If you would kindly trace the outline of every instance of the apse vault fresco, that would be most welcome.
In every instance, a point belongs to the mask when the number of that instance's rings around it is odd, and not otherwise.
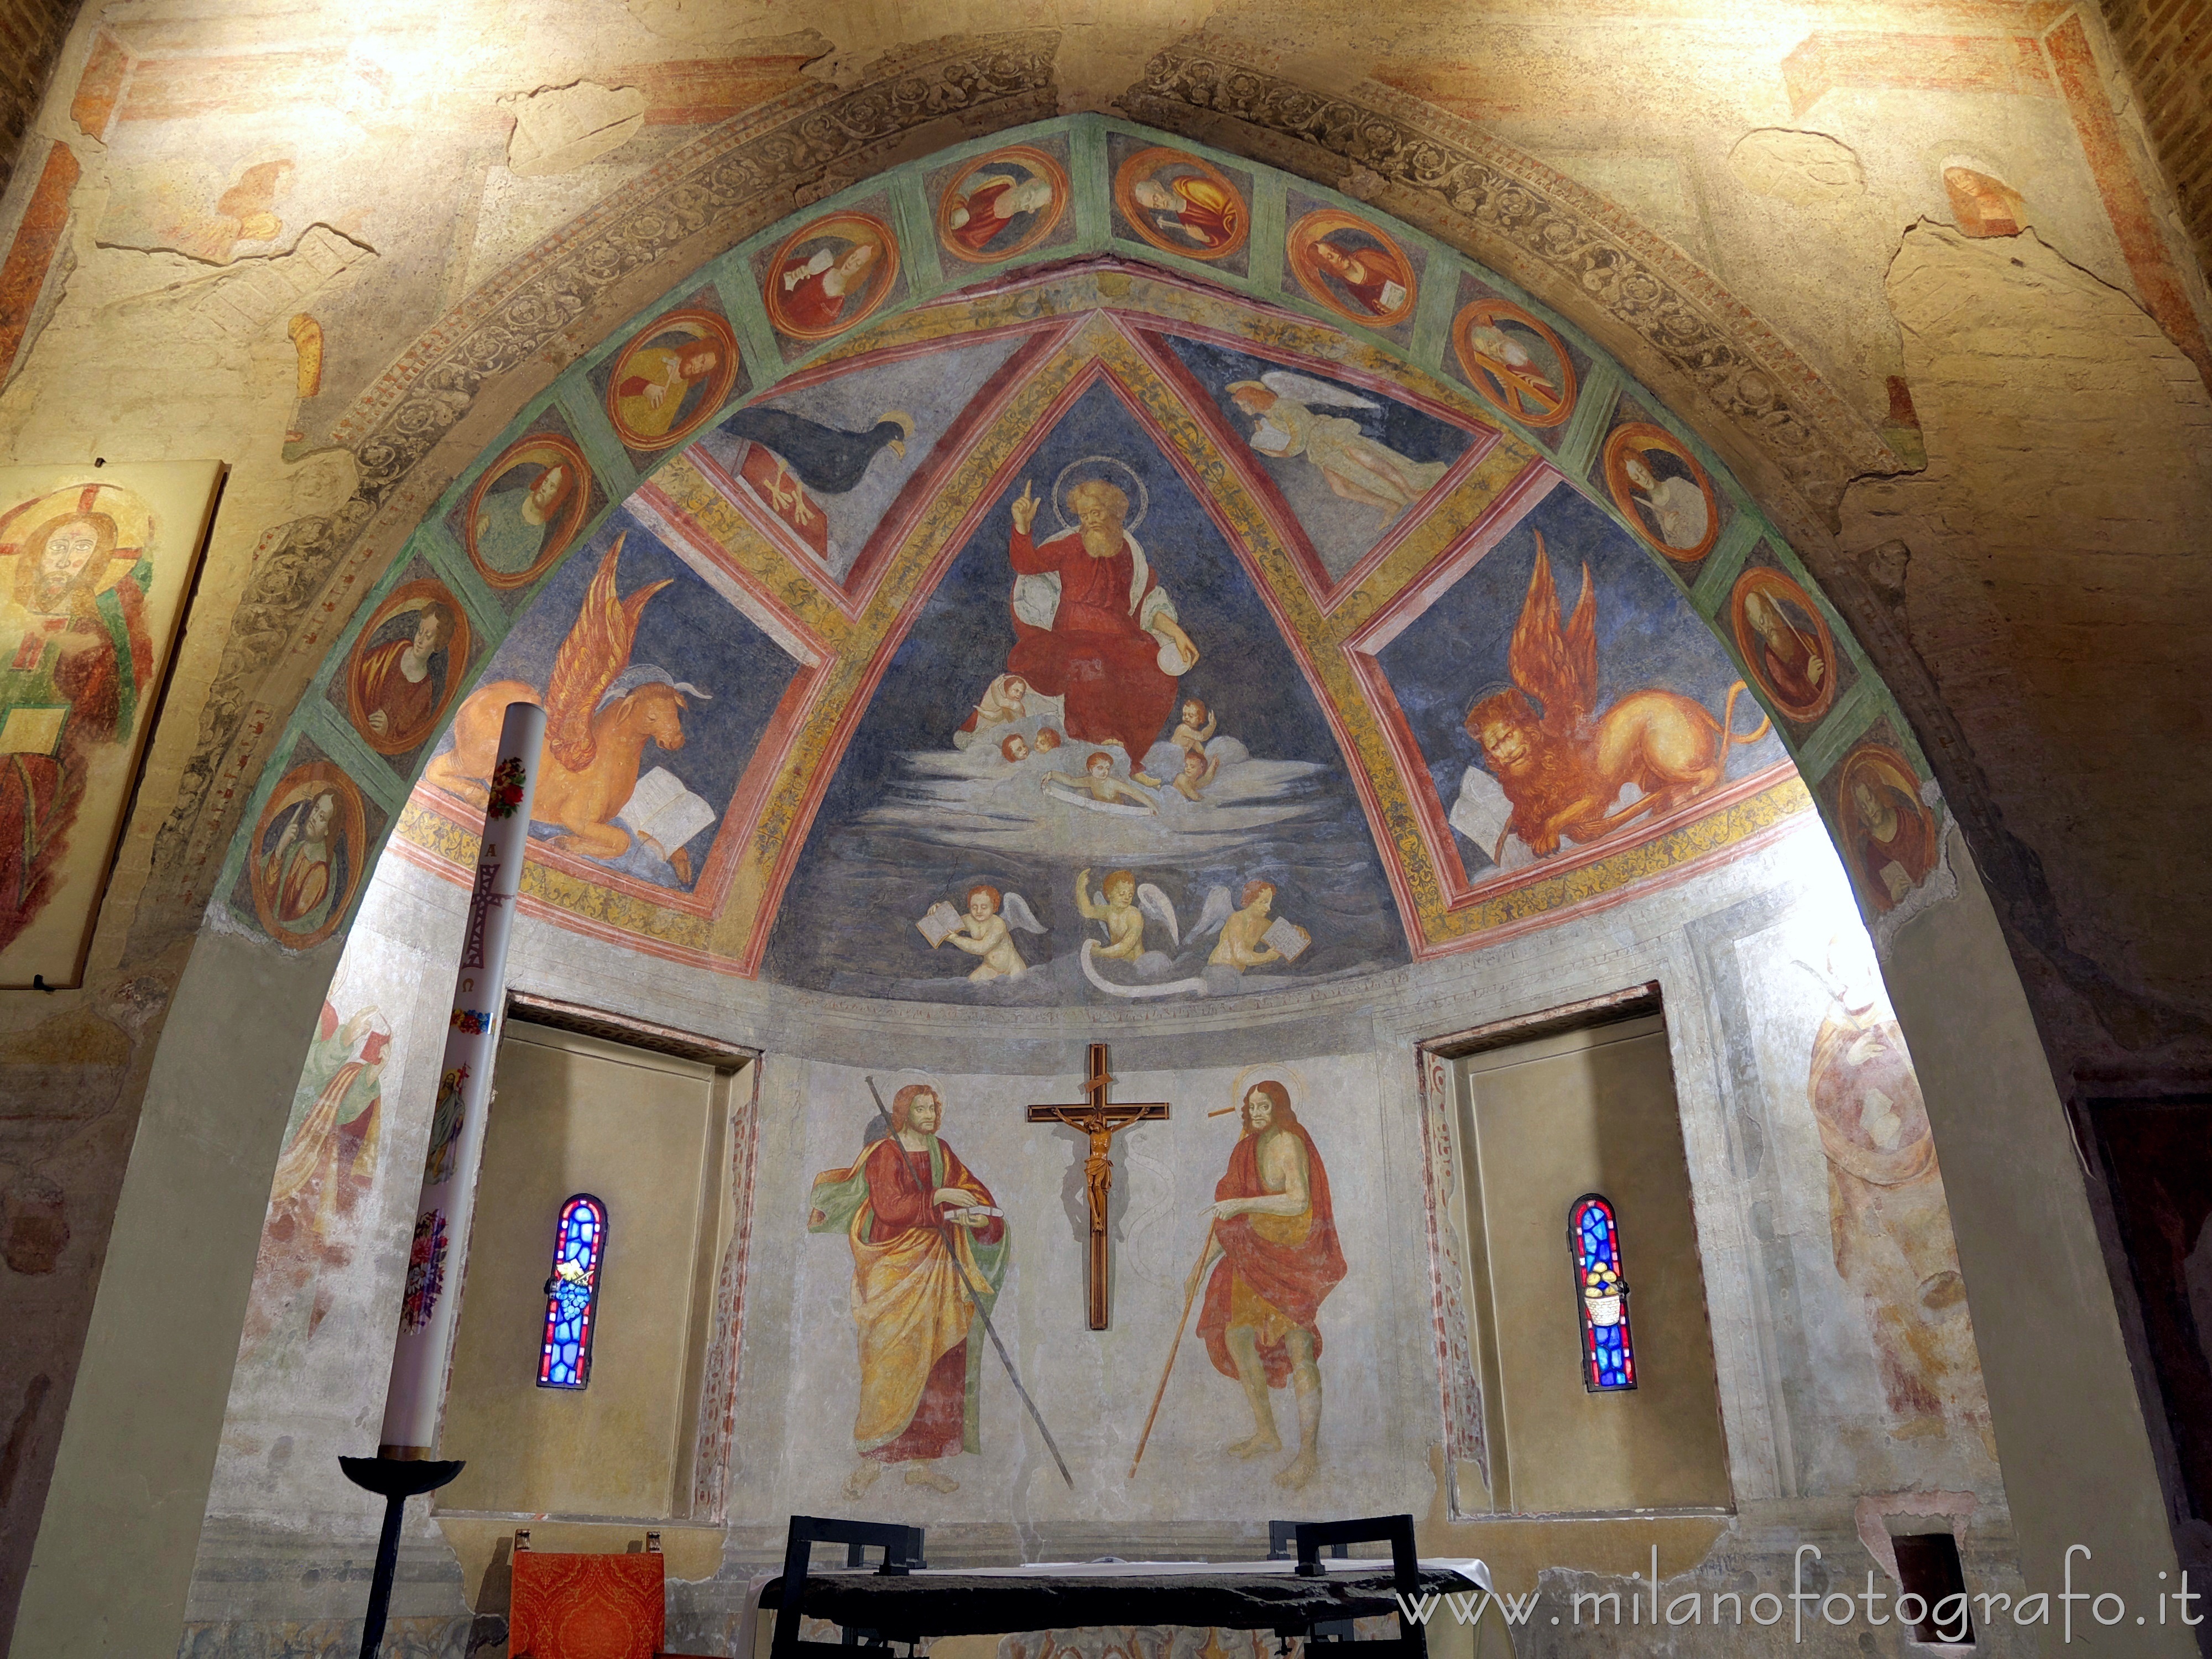
[[[1815,805],[1831,818],[1869,915],[1895,914],[1938,872],[1942,811],[1905,727],[1796,557],[1709,453],[1566,323],[1446,246],[1322,188],[1115,122],[1081,116],[943,153],[825,201],[741,246],[581,359],[459,479],[356,616],[324,694],[303,704],[272,780],[311,762],[359,793],[361,829],[331,918],[356,900],[387,817],[401,856],[465,882],[501,708],[525,696],[548,708],[548,754],[523,901],[538,914],[653,955],[804,988],[932,1002],[1157,1006],[1337,981],[1510,936],[1741,850]]]

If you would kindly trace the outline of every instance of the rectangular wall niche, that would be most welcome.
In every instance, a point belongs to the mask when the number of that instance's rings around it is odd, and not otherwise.
[[[445,1455],[466,1460],[465,1472],[438,1495],[437,1513],[682,1522],[690,1518],[699,1404],[709,1341],[714,1268],[732,1212],[727,1185],[732,1106],[750,1086],[742,1072],[509,1017],[499,1050],[462,1306],[441,1442]],[[600,1264],[594,1348],[587,1388],[574,1390],[538,1387],[549,1260],[562,1204],[580,1192],[594,1195],[607,1211],[607,1247]]]
[[[1455,1150],[1466,1190],[1473,1344],[1482,1388],[1494,1511],[1528,1514],[1726,1510],[1730,1492],[1689,1181],[1663,1016],[1654,1012],[1526,1037],[1453,1060]],[[1586,1389],[1581,1287],[1566,1234],[1571,1211],[1586,1194],[1602,1194],[1618,1219],[1621,1271],[1635,1341],[1634,1389],[1598,1393]]]

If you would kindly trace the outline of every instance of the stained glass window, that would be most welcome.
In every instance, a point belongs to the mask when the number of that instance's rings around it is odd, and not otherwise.
[[[573,1195],[561,1208],[550,1275],[545,1284],[546,1306],[538,1386],[548,1388],[582,1389],[588,1385],[601,1267],[606,1244],[607,1218],[604,1204],[587,1193]]]
[[[1627,1390],[1636,1388],[1635,1362],[1628,1310],[1629,1291],[1623,1271],[1616,1219],[1610,1200],[1594,1192],[1577,1199],[1570,1209],[1567,1237],[1575,1268],[1586,1389],[1590,1392]]]

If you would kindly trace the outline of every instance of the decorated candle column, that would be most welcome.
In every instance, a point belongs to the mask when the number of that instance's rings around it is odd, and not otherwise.
[[[422,1179],[378,1455],[384,1459],[428,1460],[435,1446],[472,1213],[504,994],[505,962],[524,859],[546,715],[537,705],[516,702],[507,708],[493,773]]]

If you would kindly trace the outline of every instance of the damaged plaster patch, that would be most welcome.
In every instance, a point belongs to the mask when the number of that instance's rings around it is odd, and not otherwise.
[[[1864,177],[1857,155],[1850,147],[1820,132],[1764,127],[1746,134],[1729,152],[1729,165],[1736,179],[1753,192],[1802,207],[1820,206],[1845,201],[1865,192]]]
[[[375,249],[319,222],[307,228],[291,252],[240,261],[215,275],[165,285],[149,293],[137,293],[116,301],[106,307],[108,315],[127,315],[149,308],[181,307],[219,333],[239,338],[252,338],[281,317],[292,315],[350,267],[376,257]]]
[[[513,116],[515,125],[508,144],[507,164],[511,172],[524,177],[544,176],[574,170],[610,153],[629,141],[642,126],[647,101],[642,89],[580,82],[501,99],[498,103]]]

